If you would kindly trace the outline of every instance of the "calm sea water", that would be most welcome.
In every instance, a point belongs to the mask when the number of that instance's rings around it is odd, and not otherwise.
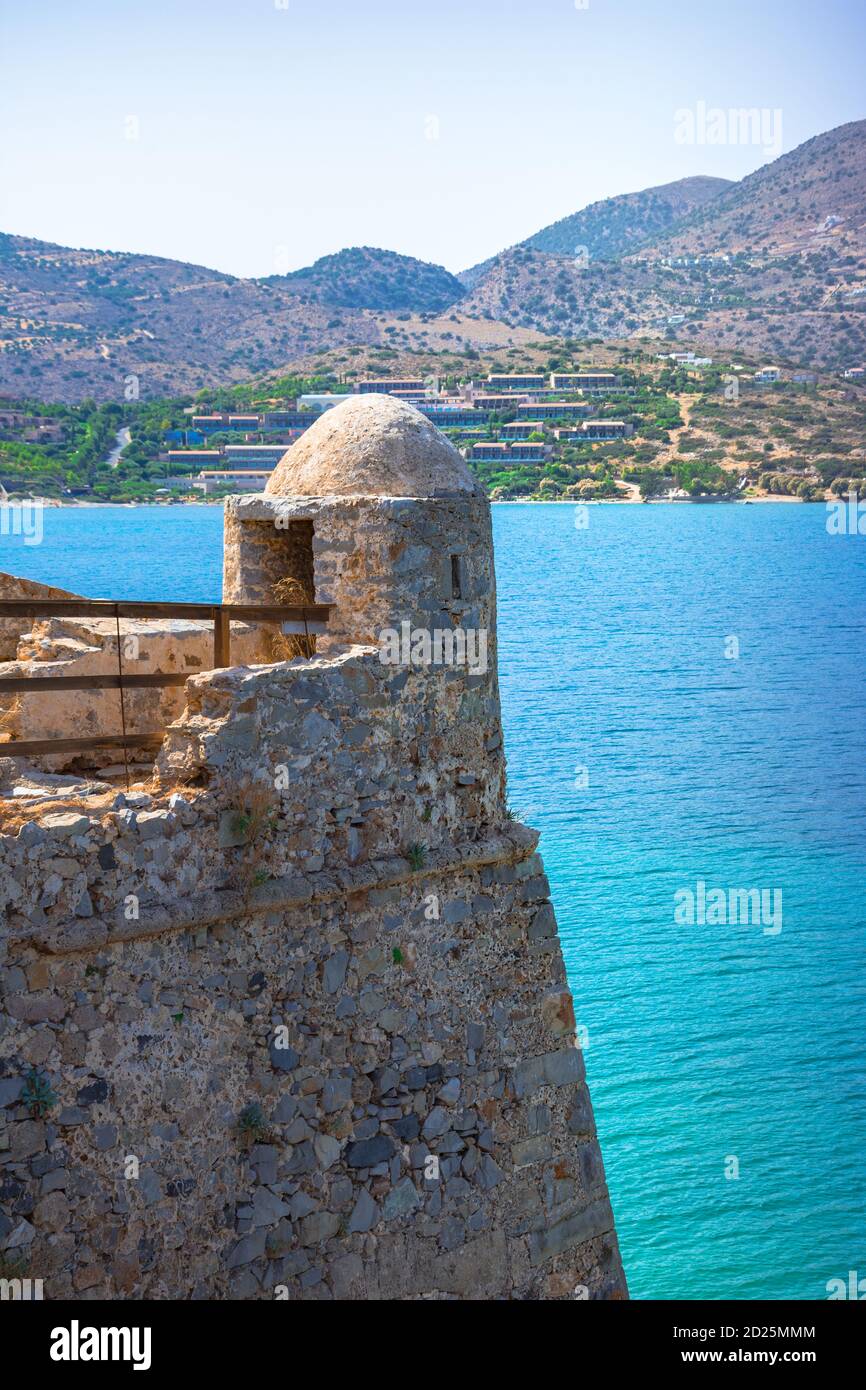
[[[591,507],[588,530],[576,530],[570,506],[511,505],[495,508],[502,689],[512,805],[540,829],[580,1025],[586,1032],[588,1072],[631,1293],[643,1298],[824,1298],[828,1279],[866,1272],[866,1065],[864,1061],[866,900],[866,537],[828,537],[822,506],[779,505]],[[0,568],[94,595],[205,601],[220,598],[222,516],[218,508],[49,510],[41,546],[0,535]],[[712,887],[780,891],[783,930],[769,935],[759,925],[677,925],[673,895],[700,880]]]

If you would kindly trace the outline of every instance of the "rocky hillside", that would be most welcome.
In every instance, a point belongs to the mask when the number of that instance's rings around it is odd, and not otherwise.
[[[215,377],[233,381],[292,355],[305,343],[310,351],[328,333],[332,312],[322,306],[304,304],[287,290],[156,257],[64,248],[26,238],[5,236],[0,244],[0,391],[68,401],[90,396],[100,399],[123,399],[126,378],[135,375],[142,394],[155,395],[196,388]],[[355,325],[342,330],[350,337]]]
[[[599,201],[542,229],[521,244],[530,248],[562,255],[576,255],[579,248],[585,248],[590,259],[617,260],[648,242],[656,240],[689,215],[712,204],[731,185],[729,180],[704,176],[696,176],[637,192]]]
[[[850,253],[861,259],[866,251],[866,121],[856,121],[819,135],[726,189],[719,197],[695,210],[677,227],[655,240],[654,253],[673,256],[746,252],[750,254],[831,251],[837,260]]]
[[[572,255],[559,256],[520,245],[492,259],[482,279],[462,303],[466,312],[482,314],[515,325],[575,337],[626,338],[644,327],[646,321],[661,321],[666,313],[666,301],[655,292],[653,275],[647,268],[591,261],[585,266]]]
[[[671,335],[708,352],[745,352],[810,366],[837,368],[860,363],[866,354],[866,122],[857,122],[819,136],[709,200],[657,240],[614,262],[583,261],[573,253],[559,255],[530,247],[517,247],[489,261],[461,305],[465,313],[484,313],[516,325],[575,336],[634,337]]]
[[[527,248],[568,256],[582,255],[589,260],[613,261],[656,239],[731,186],[730,180],[701,176],[695,176],[644,190],[599,201],[551,224],[509,250]],[[467,289],[474,289],[499,258],[493,257],[460,273],[459,279]]]
[[[267,280],[267,284],[283,284],[287,289],[311,302],[346,308],[359,308],[386,311],[438,311],[454,303],[462,297],[464,290],[460,281],[443,268],[389,251],[366,247],[354,247],[319,259],[311,267]]]
[[[473,352],[490,347],[523,348],[533,333],[609,339],[671,337],[710,354],[743,352],[788,364],[834,369],[862,363],[866,354],[866,122],[855,122],[819,136],[732,186],[719,179],[695,178],[598,203],[548,228],[457,278],[438,266],[372,248],[349,248],[290,275],[250,281],[158,257],[64,248],[22,237],[0,236],[0,393],[60,401],[123,399],[133,375],[141,395],[151,397],[236,382],[295,363],[314,367],[323,351],[376,349],[386,357],[405,351]]]
[[[242,380],[338,345],[388,345],[401,331],[391,314],[429,313],[463,295],[462,286],[443,269],[387,252],[347,251],[293,275],[257,280],[240,279],[204,268],[157,257],[65,248],[23,237],[0,236],[0,393],[71,402],[91,396],[99,400],[122,399],[129,388],[151,397]],[[128,387],[128,377],[137,377],[137,387]],[[457,339],[459,328],[447,333]]]

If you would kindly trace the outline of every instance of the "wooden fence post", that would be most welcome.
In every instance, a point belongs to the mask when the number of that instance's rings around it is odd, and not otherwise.
[[[230,621],[228,615],[221,606],[215,606],[214,611],[214,670],[230,666]]]

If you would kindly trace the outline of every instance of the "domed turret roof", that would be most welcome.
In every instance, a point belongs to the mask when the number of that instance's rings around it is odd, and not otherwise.
[[[439,494],[476,493],[482,491],[460,454],[439,430],[417,410],[392,396],[373,394],[348,395],[344,402],[325,411],[283,456],[268,480],[265,493],[274,496],[368,496],[427,497]]]

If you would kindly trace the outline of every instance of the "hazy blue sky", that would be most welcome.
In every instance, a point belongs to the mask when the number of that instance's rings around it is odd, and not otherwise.
[[[781,111],[783,151],[824,130],[864,115],[865,0],[587,0],[526,0],[444,0],[428,5],[403,0],[89,0],[0,0],[0,127],[3,133],[0,228],[65,244],[162,254],[249,276],[295,268],[348,244],[378,245],[444,264],[455,272],[594,200],[699,172],[738,178],[766,161],[761,144],[685,144],[675,137],[678,109],[757,107]]]

